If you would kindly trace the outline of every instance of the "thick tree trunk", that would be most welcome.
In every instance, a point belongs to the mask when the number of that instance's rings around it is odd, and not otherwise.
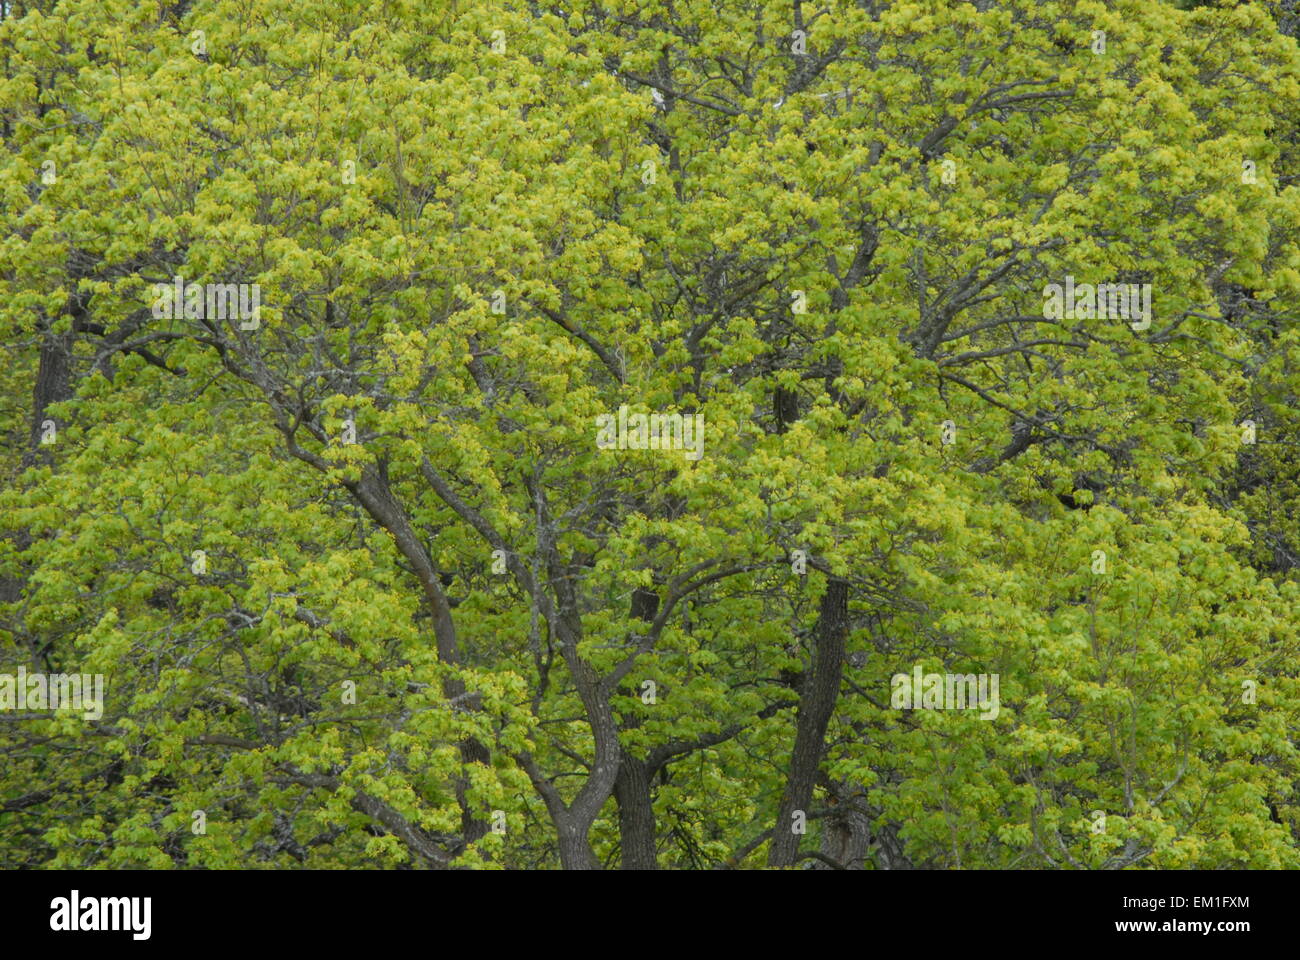
[[[657,862],[655,846],[656,826],[651,797],[650,784],[652,773],[646,760],[637,760],[624,753],[615,785],[615,797],[618,804],[622,870],[657,870]]]
[[[838,578],[831,578],[822,599],[811,675],[805,682],[798,707],[796,734],[790,769],[769,848],[768,866],[792,866],[798,859],[800,835],[793,832],[797,810],[807,814],[823,752],[825,733],[838,697],[842,673],[848,622],[847,605],[848,583]]]
[[[650,785],[657,767],[648,759],[637,759],[623,752],[614,789],[614,797],[618,807],[621,857],[621,868],[625,870],[653,870],[657,868],[655,844],[656,828]],[[654,590],[638,587],[633,592],[630,616],[648,624],[656,617],[660,604],[659,596]],[[635,729],[641,721],[634,717],[626,720],[624,729]]]
[[[585,711],[594,742],[594,758],[585,782],[574,799],[560,815],[558,810],[552,808],[552,817],[558,832],[560,853],[564,869],[601,869],[588,840],[590,828],[613,793],[623,754],[618,734],[618,726],[609,697],[609,691],[594,668],[577,653],[577,646],[581,631],[581,619],[577,612],[576,599],[569,584],[556,584],[563,610],[558,622],[561,651]]]
[[[583,823],[582,818],[569,816],[556,823],[558,836],[559,852],[562,870],[600,870],[601,866],[590,845],[588,838],[590,823]]]

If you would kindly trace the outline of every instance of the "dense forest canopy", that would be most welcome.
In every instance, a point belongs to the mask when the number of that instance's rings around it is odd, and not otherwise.
[[[54,867],[1070,869],[1300,867],[1300,633],[1300,414],[1300,61],[1295,3],[1099,0],[0,0],[0,405],[0,865]],[[55,709],[32,698],[31,677],[103,677],[96,710]]]

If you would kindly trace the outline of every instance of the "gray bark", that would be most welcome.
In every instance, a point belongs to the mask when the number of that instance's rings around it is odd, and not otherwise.
[[[837,701],[842,674],[848,623],[847,605],[848,583],[838,578],[831,578],[822,598],[811,675],[805,682],[797,711],[796,734],[790,769],[769,848],[768,865],[774,867],[794,865],[798,859],[800,835],[793,832],[794,813],[801,810],[807,816],[817,773],[823,756],[825,732]]]

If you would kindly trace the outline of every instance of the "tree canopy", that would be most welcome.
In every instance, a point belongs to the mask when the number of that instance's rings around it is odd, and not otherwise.
[[[76,868],[1300,868],[1300,617],[1300,330],[1300,53],[1288,4],[1130,0],[532,0],[3,0],[0,4],[0,336],[8,358],[0,377],[0,672],[104,675],[103,715],[0,710],[0,864]],[[898,708],[896,676],[996,677],[997,710]],[[700,450],[598,441],[598,420],[635,431],[639,414],[699,431]]]

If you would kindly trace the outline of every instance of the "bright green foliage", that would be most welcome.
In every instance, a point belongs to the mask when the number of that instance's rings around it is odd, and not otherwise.
[[[106,675],[104,716],[0,713],[0,864],[57,867],[672,867],[1203,868],[1300,866],[1299,621],[1300,387],[1300,49],[1268,4],[1008,0],[886,2],[271,0],[9,2],[0,25],[0,330],[10,361],[0,378],[6,488],[0,495],[0,669]],[[703,415],[703,453],[598,447],[597,417],[628,411]],[[921,673],[997,675],[998,711],[896,709],[890,678]],[[1045,286],[1149,283],[1150,325],[1126,316],[1048,316]],[[260,317],[158,316],[154,284],[258,284]],[[771,842],[795,808],[808,820],[795,856]],[[833,638],[839,588],[847,590],[842,657]]]

